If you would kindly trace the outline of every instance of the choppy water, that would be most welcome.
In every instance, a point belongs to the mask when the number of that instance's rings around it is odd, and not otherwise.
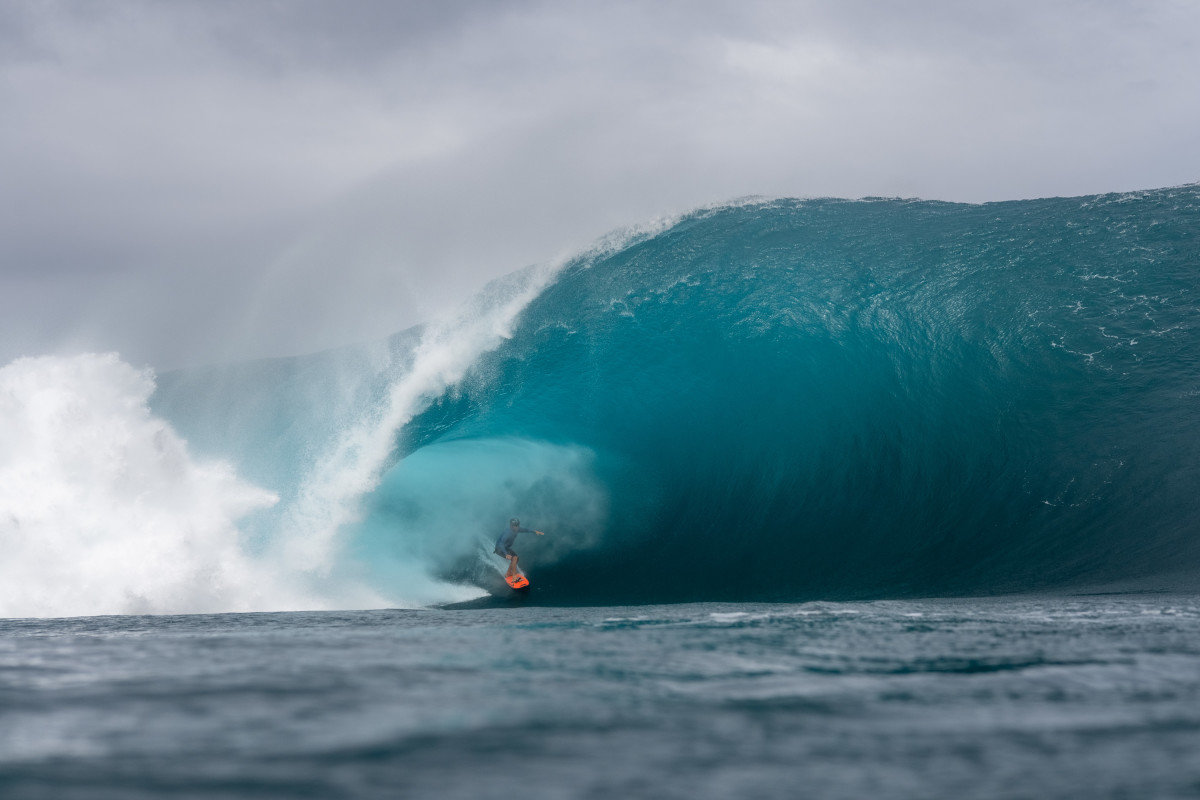
[[[1200,795],[1200,596],[1161,595],[780,604],[711,604],[570,608],[530,607],[0,621],[0,795],[7,798],[300,797],[558,798],[645,797],[679,798],[872,797],[1075,798],[1194,797]]]

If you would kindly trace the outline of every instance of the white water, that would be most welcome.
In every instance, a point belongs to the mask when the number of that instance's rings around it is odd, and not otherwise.
[[[153,373],[128,366],[115,354],[21,358],[0,371],[0,616],[54,616],[413,606],[476,596],[477,589],[450,585],[430,576],[430,563],[403,564],[401,579],[373,586],[364,566],[344,557],[348,530],[364,518],[363,498],[378,486],[403,426],[463,379],[475,361],[510,337],[518,315],[558,272],[563,262],[528,269],[493,283],[448,319],[427,326],[409,368],[391,384],[384,398],[359,416],[311,466],[270,541],[250,554],[241,540],[240,518],[278,503],[275,494],[239,479],[229,462],[196,460],[170,424],[152,414],[146,404],[155,387]],[[577,454],[555,453],[537,461],[556,476],[572,475],[578,491],[563,489],[577,517],[591,518],[603,504]],[[595,258],[670,225],[666,219],[644,229],[630,229],[603,239],[587,255]],[[418,539],[435,530],[487,528],[473,517],[471,525],[441,523],[426,531],[408,531]],[[499,495],[489,495],[488,509],[503,504]]]
[[[398,430],[440,394],[461,379],[475,359],[508,337],[514,319],[554,273],[548,269],[529,270],[474,300],[451,319],[428,327],[409,370],[392,385],[383,403],[364,414],[313,467],[272,546],[261,557],[250,556],[240,542],[239,518],[277,503],[275,494],[240,480],[228,462],[198,462],[172,426],[152,414],[146,405],[155,385],[152,371],[135,369],[112,353],[20,358],[0,370],[0,617],[151,613],[191,613],[394,606],[470,597],[478,591],[443,585],[417,571],[396,596],[380,594],[352,571],[338,569],[341,530],[359,518],[361,497],[376,486]]]
[[[320,606],[319,599],[297,594],[278,571],[242,553],[236,521],[251,511],[275,504],[275,495],[240,481],[226,462],[198,463],[168,424],[150,414],[146,403],[154,387],[153,373],[131,367],[114,354],[89,354],[67,357],[22,358],[0,369],[0,594],[0,617],[239,611]]]
[[[335,571],[345,528],[363,517],[362,498],[376,488],[394,448],[396,435],[407,423],[451,387],[459,383],[481,355],[499,346],[510,335],[515,318],[557,272],[555,267],[530,268],[493,284],[449,319],[427,327],[416,350],[411,368],[390,387],[386,397],[340,436],[331,451],[317,462],[301,486],[297,501],[285,514],[277,553],[289,569],[304,574],[327,591],[342,591],[346,578]],[[370,597],[360,593],[349,602],[356,607],[402,606],[470,598],[479,594],[477,589],[447,585],[428,576],[423,564],[414,564],[406,580],[391,593]]]

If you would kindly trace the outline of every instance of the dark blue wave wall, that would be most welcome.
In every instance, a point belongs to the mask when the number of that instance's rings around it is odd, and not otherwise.
[[[528,549],[544,598],[567,602],[775,599],[1004,591],[1148,575],[1200,566],[1200,314],[1200,189],[1189,187],[1128,195],[971,205],[891,200],[782,201],[705,211],[606,258],[573,264],[524,312],[513,340],[480,363],[467,384],[432,407],[404,432],[407,451],[451,440],[515,437],[590,448],[610,506],[597,544],[537,566],[536,544]]]

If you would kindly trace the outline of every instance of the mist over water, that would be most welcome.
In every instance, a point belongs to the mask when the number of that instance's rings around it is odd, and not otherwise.
[[[0,561],[0,614],[7,616],[61,616],[103,613],[156,613],[266,609],[315,603],[267,565],[246,557],[236,523],[252,511],[272,507],[277,496],[240,480],[229,462],[198,462],[169,424],[150,414],[146,403],[154,387],[153,377],[124,363],[114,354],[19,359],[0,370],[0,536],[6,556]]]
[[[456,383],[479,354],[504,339],[514,316],[552,273],[551,269],[530,269],[494,283],[451,318],[392,338],[388,343],[307,358],[201,370],[168,378],[158,400],[192,412],[200,459],[171,424],[148,407],[156,376],[124,363],[117,354],[22,358],[0,370],[0,441],[5,459],[0,465],[0,535],[7,545],[0,613],[6,616],[54,616],[377,607],[470,597],[479,591],[446,586],[419,569],[409,570],[401,592],[381,591],[363,580],[362,569],[343,563],[339,533],[362,514],[361,499],[377,485],[395,436],[413,414]],[[245,475],[282,489],[279,494],[246,481]]]

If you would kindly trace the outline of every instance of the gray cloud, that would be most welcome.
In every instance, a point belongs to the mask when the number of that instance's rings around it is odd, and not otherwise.
[[[0,7],[0,360],[54,349],[111,348],[158,366],[303,351],[381,335],[419,321],[498,274],[578,248],[615,226],[745,195],[903,195],[974,201],[1145,188],[1200,179],[1194,132],[1200,127],[1200,7],[1168,0],[1046,3],[688,2],[639,3],[137,2],[16,2]]]

